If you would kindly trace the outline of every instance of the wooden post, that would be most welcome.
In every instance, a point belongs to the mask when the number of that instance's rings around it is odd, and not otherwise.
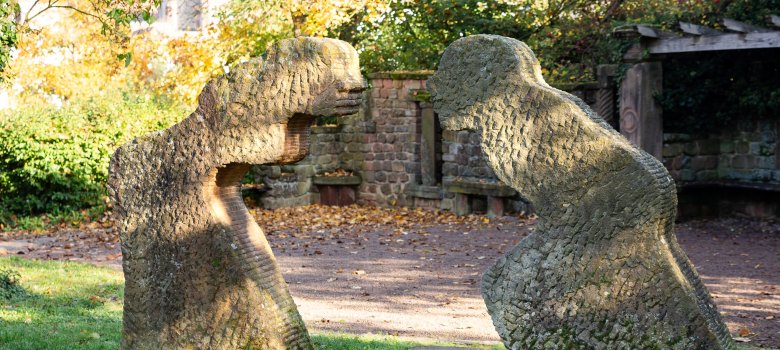
[[[492,218],[500,217],[504,215],[504,198],[502,197],[487,196],[487,217]]]
[[[617,65],[609,64],[611,65],[599,65],[597,68],[597,78],[598,82],[597,99],[596,111],[608,124],[615,126],[614,113],[615,105],[614,76],[616,75]]]
[[[620,132],[634,144],[655,157],[661,160],[663,143],[662,116],[662,109],[659,103],[655,100],[654,96],[662,92],[662,66],[660,62],[645,62],[636,64],[627,71],[620,87]]]
[[[422,120],[421,123],[421,181],[423,186],[436,186],[438,181],[436,161],[436,119],[432,105],[429,103],[421,103],[422,110],[421,115]]]

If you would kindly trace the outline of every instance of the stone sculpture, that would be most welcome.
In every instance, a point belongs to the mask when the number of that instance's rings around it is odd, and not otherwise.
[[[449,46],[440,61],[438,70],[428,83],[443,128],[451,130],[473,130],[481,135],[482,148],[497,176],[530,200],[539,217],[535,233],[523,240],[483,275],[482,292],[495,325],[505,345],[511,349],[731,349],[734,345],[710,297],[689,260],[677,243],[673,231],[676,208],[675,184],[661,163],[625,140],[578,98],[550,87],[542,78],[539,65],[531,50],[520,41],[498,36],[478,35],[460,39]]]
[[[357,113],[365,85],[359,69],[357,52],[347,43],[331,39],[299,38],[281,41],[270,49],[265,60],[255,59],[208,83],[199,96],[197,109],[181,122],[165,130],[141,136],[119,148],[111,159],[109,188],[119,226],[126,282],[122,349],[313,349],[312,344],[263,233],[243,204],[240,192],[240,181],[250,165],[296,162],[307,154],[309,128],[315,116]]]

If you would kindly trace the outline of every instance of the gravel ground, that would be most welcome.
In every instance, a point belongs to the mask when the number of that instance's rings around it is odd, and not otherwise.
[[[311,331],[334,331],[358,334],[388,334],[406,337],[471,342],[494,342],[498,339],[479,293],[480,272],[533,230],[533,219],[508,217],[492,220],[477,216],[455,218],[444,213],[424,214],[413,211],[396,211],[380,209],[311,207],[278,211],[259,211],[257,215],[260,225],[273,222],[266,230],[285,278],[304,318]],[[696,266],[719,307],[732,334],[749,342],[753,346],[780,348],[780,223],[742,219],[714,219],[679,223],[677,227],[677,238]],[[120,267],[121,257],[113,228],[104,224],[41,234],[7,233],[0,238],[0,255],[16,255],[39,259],[86,261]]]

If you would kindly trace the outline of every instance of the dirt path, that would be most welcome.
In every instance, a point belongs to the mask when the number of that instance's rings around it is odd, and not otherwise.
[[[375,333],[434,339],[476,342],[494,342],[498,339],[479,293],[480,273],[533,229],[533,220],[506,217],[496,220],[475,216],[463,218],[417,211],[396,211],[372,208],[344,208],[309,207],[273,211],[257,211],[258,221],[266,230],[290,289],[309,328],[313,331],[336,331],[360,334]],[[718,219],[677,224],[679,241],[696,266],[719,307],[733,335],[751,340],[749,345],[780,348],[780,223],[734,219]],[[26,238],[17,234],[0,238],[0,254],[14,254],[22,250],[24,257],[63,260],[89,261],[120,267],[121,257],[112,229],[100,226],[71,230],[62,230],[54,234]]]

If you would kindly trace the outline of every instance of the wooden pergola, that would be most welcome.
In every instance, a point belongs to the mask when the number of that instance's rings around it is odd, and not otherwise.
[[[760,27],[730,19],[723,19],[721,23],[725,31],[683,22],[679,22],[679,31],[668,32],[642,25],[625,26],[615,30],[615,35],[639,37],[640,41],[628,50],[623,58],[624,62],[633,63],[632,67],[627,70],[620,86],[620,102],[619,106],[620,132],[633,143],[661,160],[663,144],[662,109],[653,96],[661,92],[663,75],[662,64],[663,57],[670,54],[780,48],[780,16],[772,15],[767,20],[774,29]],[[599,67],[599,85],[605,85],[606,76],[614,74],[614,68]],[[611,111],[607,112],[612,106],[597,107],[600,112],[605,111],[607,118],[611,115]]]

